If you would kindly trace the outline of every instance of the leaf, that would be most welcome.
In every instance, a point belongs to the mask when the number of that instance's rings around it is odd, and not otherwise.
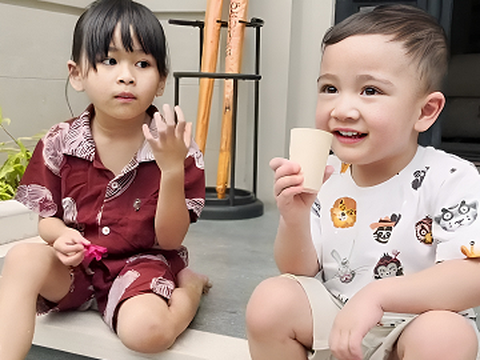
[[[0,108],[0,128],[13,140],[8,142],[0,142],[0,152],[8,154],[7,158],[0,168],[0,200],[5,200],[12,199],[28,164],[32,155],[32,151],[24,145],[24,141],[36,143],[43,135],[38,134],[33,137],[28,137],[16,138],[6,129],[4,125],[10,125],[10,119],[4,118],[3,119],[1,107]]]
[[[9,118],[3,118],[2,110],[0,106],[0,124],[3,128],[3,124],[10,125],[11,121]]]

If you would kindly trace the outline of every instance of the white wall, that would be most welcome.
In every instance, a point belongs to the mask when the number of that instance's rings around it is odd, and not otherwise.
[[[316,82],[320,58],[320,42],[323,34],[333,21],[333,0],[250,0],[248,18],[255,17],[263,19],[265,24],[261,31],[261,54],[259,167],[257,196],[266,203],[273,202],[272,187],[273,175],[267,164],[273,156],[286,156],[289,129],[295,126],[314,126],[314,115],[316,96]],[[76,19],[90,0],[0,0],[0,103],[4,116],[12,119],[10,130],[17,136],[30,136],[70,117],[63,93],[67,76],[66,63],[70,55],[72,32]],[[142,0],[159,18],[164,26],[169,44],[173,72],[199,70],[198,29],[167,24],[169,19],[203,20],[207,0]],[[237,187],[250,190],[252,182],[253,82],[240,83],[238,127]],[[214,186],[216,179],[216,165],[218,154],[223,83],[217,80],[214,95],[206,153],[207,175],[207,185]],[[197,108],[198,80],[184,79],[181,83],[180,104],[190,122],[195,121]],[[247,29],[244,52],[243,73],[254,73],[254,29]],[[87,105],[87,98],[69,88],[69,98],[76,115]],[[157,105],[173,102],[173,77],[169,77],[164,97],[155,101]],[[223,51],[220,52],[217,72],[223,72]],[[224,17],[226,20],[228,0],[224,0]],[[221,39],[222,50],[225,45],[225,29]],[[0,142],[8,139],[0,132]]]

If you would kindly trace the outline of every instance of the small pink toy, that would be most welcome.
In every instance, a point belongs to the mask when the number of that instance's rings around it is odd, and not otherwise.
[[[94,259],[98,261],[102,259],[103,255],[107,253],[107,248],[97,245],[91,244],[87,244],[89,245],[84,245],[85,249],[85,255],[84,260],[88,262],[89,263]]]

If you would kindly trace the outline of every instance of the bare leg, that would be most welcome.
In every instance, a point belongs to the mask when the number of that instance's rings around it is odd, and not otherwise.
[[[246,317],[249,346],[252,359],[257,360],[266,360],[271,359],[282,360],[307,359],[307,348],[312,347],[313,335],[313,322],[309,303],[303,288],[294,280],[283,277],[278,277],[265,280],[256,288],[248,304]]]
[[[207,277],[186,268],[177,275],[178,287],[173,291],[172,296],[168,304],[160,296],[153,294],[147,294],[136,296],[127,300],[120,306],[117,323],[117,333],[124,344],[133,350],[145,353],[155,353],[163,351],[169,348],[180,334],[186,329],[194,317],[198,308],[202,294],[207,292],[211,286]]]
[[[52,247],[41,244],[20,244],[11,249],[6,257],[0,284],[0,360],[19,360],[24,358],[30,349],[33,336],[36,313],[36,301],[39,293],[52,301],[58,301],[67,294],[71,282],[69,270],[58,260]]]
[[[409,360],[421,359],[424,360],[441,360],[445,359],[466,360],[475,360],[477,355],[478,341],[476,334],[471,324],[462,316],[456,313],[447,311],[430,311],[419,316],[406,327],[398,342],[397,349],[397,353],[398,359]]]

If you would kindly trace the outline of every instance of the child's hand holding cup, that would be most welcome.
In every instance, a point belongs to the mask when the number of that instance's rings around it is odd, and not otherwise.
[[[319,129],[305,128],[292,128],[290,135],[290,160],[298,163],[301,167],[301,172],[304,178],[303,186],[305,191],[315,193],[319,191],[323,183],[325,169],[333,137],[331,133]]]

